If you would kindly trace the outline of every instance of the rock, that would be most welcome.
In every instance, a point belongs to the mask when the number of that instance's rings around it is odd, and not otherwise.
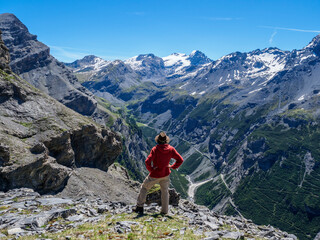
[[[82,214],[78,215],[76,215],[70,216],[65,219],[68,221],[75,222],[82,221],[84,219],[84,215]]]
[[[15,189],[4,193],[0,193],[1,199],[5,199],[9,210],[1,213],[0,220],[0,229],[6,230],[16,237],[26,235],[45,234],[48,232],[56,232],[78,227],[86,223],[90,223],[95,224],[108,216],[113,215],[110,220],[114,219],[106,224],[113,227],[109,229],[115,233],[128,233],[132,231],[132,227],[142,229],[145,223],[157,224],[156,217],[150,216],[144,223],[138,222],[133,217],[131,221],[119,221],[114,224],[115,214],[121,214],[122,219],[124,214],[133,207],[120,202],[101,201],[103,199],[95,198],[90,199],[82,198],[76,198],[70,201],[53,197],[36,195],[34,200],[28,200],[29,204],[34,208],[29,208],[30,214],[22,214],[18,211],[16,212],[12,206],[25,203],[24,198],[34,195],[33,191],[29,189]],[[183,234],[188,227],[193,230],[196,235],[205,235],[207,239],[219,239],[223,238],[230,239],[242,239],[245,234],[257,238],[261,238],[265,237],[275,239],[297,239],[294,235],[289,234],[276,229],[270,226],[258,226],[252,223],[246,225],[241,232],[237,231],[237,227],[233,224],[242,220],[236,217],[220,216],[209,211],[205,211],[204,207],[200,207],[197,211],[191,213],[188,211],[184,212],[181,208],[172,206],[169,210],[175,214],[174,218],[179,218],[178,213],[190,217],[187,227],[179,229],[170,228],[170,235],[174,235],[174,231]],[[105,209],[110,209],[107,214],[99,212],[92,212],[98,216],[90,218],[89,210],[96,209],[99,205]],[[217,220],[218,217],[224,224],[219,231],[211,229]],[[264,236],[260,234],[268,232],[268,231],[276,233],[272,236]],[[164,222],[169,222],[169,217],[164,217],[160,220]],[[45,211],[43,206],[47,207],[52,206],[53,208]],[[147,208],[160,208],[154,204]],[[47,205],[34,204],[33,203],[43,203]],[[83,212],[86,214],[78,214],[78,212]],[[14,198],[16,201],[9,201]],[[196,208],[197,204],[192,206]],[[192,221],[196,222],[196,226]],[[2,201],[0,206],[3,206]],[[190,207],[193,204],[189,203]],[[68,236],[73,238],[75,236]],[[52,198],[50,202],[49,198]]]
[[[239,239],[244,236],[244,234],[240,232],[229,232],[225,234],[222,236],[222,238],[227,239]]]
[[[160,189],[151,193],[147,194],[146,204],[156,203],[159,205],[161,205],[161,193]],[[174,206],[178,206],[179,204],[180,198],[180,194],[175,191],[177,190],[173,189],[169,189],[169,204]]]
[[[26,232],[26,231],[18,227],[19,228],[14,228],[8,229],[8,235],[12,235],[19,234]]]
[[[52,193],[60,191],[64,188],[71,174],[74,167],[96,167],[106,170],[114,161],[122,149],[121,139],[118,135],[108,129],[102,128],[98,125],[62,105],[53,99],[42,93],[20,78],[13,74],[7,74],[0,72],[0,164],[0,190],[7,190],[15,188],[25,187],[34,189],[42,194],[47,193]],[[0,15],[0,23],[3,16],[4,15]]]
[[[7,237],[5,234],[1,233],[0,234],[0,238],[4,238]]]
[[[2,70],[8,73],[11,72],[11,69],[9,65],[10,61],[10,56],[8,48],[5,45],[1,37],[2,33],[0,29],[0,70]]]
[[[216,224],[211,222],[205,221],[204,220],[204,224],[210,228],[214,231],[219,229],[219,226]]]
[[[314,239],[315,240],[320,240],[320,232],[319,232]]]
[[[4,165],[5,163],[9,162],[10,156],[10,154],[9,147],[5,146],[3,146],[0,142],[0,166]]]
[[[55,198],[41,198],[37,200],[41,205],[45,206],[58,205],[62,204],[66,204],[70,205],[74,203],[75,202],[71,199]]]
[[[10,51],[11,62],[10,64],[12,71],[18,74],[32,85],[53,97],[72,109],[84,115],[91,115],[95,111],[97,103],[94,99],[92,94],[81,85],[71,71],[66,68],[65,66],[50,55],[50,49],[45,45],[37,40],[37,36],[29,33],[27,27],[17,18],[13,14],[5,13],[0,15],[0,28],[3,33],[3,40],[5,44]]]

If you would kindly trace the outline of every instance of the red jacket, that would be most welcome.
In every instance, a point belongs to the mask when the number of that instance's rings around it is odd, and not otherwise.
[[[174,147],[173,147],[168,144],[159,144],[152,148],[152,149],[149,155],[145,161],[146,165],[147,168],[150,173],[150,177],[156,178],[160,178],[168,176],[171,172],[170,168],[175,169],[176,169],[183,163],[183,159],[180,154],[176,151]],[[173,165],[169,165],[171,158],[175,159],[176,161]]]

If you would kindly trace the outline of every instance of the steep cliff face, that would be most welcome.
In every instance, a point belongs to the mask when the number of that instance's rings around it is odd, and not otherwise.
[[[30,34],[26,26],[17,18],[13,14],[5,13],[0,15],[0,28],[3,34],[3,40],[10,52],[11,61],[10,65],[13,71],[14,72],[37,88],[56,99],[73,110],[85,115],[91,115],[95,110],[97,104],[92,95],[89,91],[85,89],[65,66],[50,55],[50,49],[44,44],[38,41],[36,35]]]
[[[7,62],[1,62],[0,77],[0,190],[6,190],[19,187],[27,187],[35,189],[41,193],[56,192],[63,189],[67,183],[70,175],[76,167],[93,167],[105,170],[113,163],[121,151],[121,140],[118,135],[106,128],[102,128],[87,118],[75,112],[38,90],[16,75],[9,72]],[[8,59],[8,49],[1,47],[0,52],[1,59]]]
[[[0,69],[8,73],[9,72],[11,71],[9,64],[10,62],[10,57],[9,52],[3,41],[1,37],[0,38]],[[0,37],[2,33],[0,29]]]

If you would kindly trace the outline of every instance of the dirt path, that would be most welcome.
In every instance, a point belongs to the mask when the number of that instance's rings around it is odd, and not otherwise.
[[[195,183],[192,182],[190,177],[189,175],[186,177],[187,179],[190,183],[190,185],[188,189],[188,195],[191,201],[195,200],[194,199],[195,190],[200,186],[214,179],[212,178],[211,178],[201,182]]]

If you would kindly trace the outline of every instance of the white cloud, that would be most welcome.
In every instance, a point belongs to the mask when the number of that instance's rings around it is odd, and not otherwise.
[[[277,31],[274,31],[271,36],[269,40],[269,44],[272,44],[273,42],[273,40],[275,36],[277,33]]]
[[[86,50],[83,50],[69,47],[55,46],[50,46],[49,45],[51,54],[60,61],[66,62],[70,62],[80,59],[89,54]]]
[[[303,32],[316,33],[320,33],[320,30],[309,30],[303,29],[289,28],[281,27],[265,26],[260,26],[261,28],[265,28],[277,30],[285,30],[290,31]]]
[[[117,59],[124,60],[130,58],[129,56],[110,55],[109,56],[110,52],[106,53],[109,55],[103,54],[98,54],[90,52],[87,50],[74,48],[70,47],[56,46],[50,46],[49,45],[51,54],[60,61],[65,62],[72,62],[76,60],[81,59],[86,56],[89,55],[95,55],[103,59],[110,61],[117,60]]]

